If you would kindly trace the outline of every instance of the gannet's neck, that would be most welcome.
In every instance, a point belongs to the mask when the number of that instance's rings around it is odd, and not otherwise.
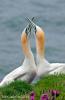
[[[30,56],[30,51],[28,47],[28,39],[26,33],[24,32],[26,31],[22,32],[21,39],[21,44],[23,51],[24,55],[29,58]]]
[[[36,47],[37,55],[40,59],[44,58],[45,46],[45,40],[44,31],[38,26],[36,26]]]
[[[30,44],[29,46],[29,42],[26,32],[25,34],[25,29],[22,33],[21,38],[21,45],[23,50],[24,56],[25,54],[25,59],[29,61],[31,61],[31,63],[35,64],[34,57],[31,51]]]

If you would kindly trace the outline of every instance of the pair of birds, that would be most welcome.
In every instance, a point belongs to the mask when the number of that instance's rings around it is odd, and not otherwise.
[[[22,66],[19,67],[14,70],[8,74],[4,77],[0,84],[0,86],[3,86],[8,84],[16,80],[21,80],[25,81],[29,83],[31,83],[36,77],[39,78],[46,74],[54,74],[55,72],[62,73],[65,71],[65,64],[63,63],[51,63],[51,64],[45,59],[44,54],[45,48],[44,50],[45,46],[44,47],[45,43],[45,36],[44,32],[41,27],[37,26],[33,21],[28,18],[27,19],[29,23],[25,29],[23,31],[21,37],[21,44],[23,51],[23,52],[25,56],[24,62],[23,62]],[[34,32],[33,32],[35,36],[36,42],[36,48],[37,60],[37,64],[35,64],[35,62],[33,54],[30,47],[29,35],[31,35],[31,31],[33,28]]]

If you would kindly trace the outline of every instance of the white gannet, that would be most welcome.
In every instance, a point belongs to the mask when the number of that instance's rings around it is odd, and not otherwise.
[[[14,70],[8,74],[4,77],[0,84],[0,86],[3,86],[8,84],[15,80],[19,79],[30,83],[31,81],[32,83],[32,81],[36,75],[36,67],[34,59],[34,57],[30,48],[28,36],[28,32],[30,31],[28,26],[27,29],[26,27],[22,33],[21,38],[21,43],[24,55],[25,55],[25,58],[23,63],[22,66],[19,67]]]
[[[50,74],[59,73],[65,73],[65,63],[50,63],[46,60],[44,56],[45,48],[45,34],[43,30],[41,29],[43,28],[41,28],[34,23],[33,22],[33,21],[27,18],[28,20],[32,25],[32,26],[35,30],[36,46],[36,50],[37,58],[37,76],[40,77],[46,74]]]

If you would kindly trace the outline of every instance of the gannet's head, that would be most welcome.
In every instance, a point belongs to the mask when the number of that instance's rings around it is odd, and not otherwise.
[[[43,56],[44,55],[44,51],[45,47],[44,48],[45,42],[45,37],[44,32],[41,27],[37,26],[33,21],[28,18],[27,18],[29,22],[34,30],[34,33],[36,37],[36,45],[37,53],[39,56]]]
[[[31,27],[32,27],[30,23],[25,27],[25,28],[22,33],[21,38],[23,44],[26,43],[28,43],[29,37],[31,33]]]
[[[28,25],[23,31],[21,35],[21,43],[22,49],[25,55],[28,56],[29,56],[29,50],[30,52],[29,48],[30,50],[29,45],[29,37],[28,39],[29,35],[28,37],[30,30]]]

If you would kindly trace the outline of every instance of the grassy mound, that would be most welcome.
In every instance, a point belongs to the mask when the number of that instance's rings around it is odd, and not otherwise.
[[[61,75],[49,75],[44,77],[40,80],[34,85],[34,90],[36,94],[36,99],[34,100],[39,100],[40,97],[42,93],[46,93],[50,90],[56,90],[60,91],[60,95],[55,99],[60,100],[65,100],[65,75],[63,74],[59,74]]]
[[[32,91],[32,86],[29,84],[23,81],[17,81],[13,82],[10,84],[6,86],[2,87],[0,87],[0,98],[2,98],[2,99],[0,99],[1,100],[9,100],[13,97],[16,97],[16,99],[19,95],[21,98],[22,95],[27,94],[31,91]],[[5,98],[7,98],[10,97],[9,99],[3,99]],[[12,100],[14,100],[13,98]],[[18,99],[17,98],[17,100],[18,100]],[[19,100],[20,100],[20,99],[19,98]]]
[[[18,100],[22,100],[24,99],[19,98],[19,99],[18,98],[14,99],[11,98],[7,99],[9,98],[5,99],[2,99],[3,96],[9,96],[7,97],[14,96],[21,96],[21,97],[25,95],[25,94],[29,96],[30,92],[33,91],[34,91],[36,96],[35,95],[35,100],[40,100],[40,97],[42,93],[46,93],[50,90],[56,90],[60,91],[60,95],[55,99],[58,100],[65,100],[65,74],[61,74],[59,75],[48,75],[44,77],[43,77],[35,84],[31,85],[25,82],[20,81],[16,81],[12,83],[7,86],[1,87],[0,90],[0,97],[1,99],[0,100]],[[29,100],[30,99],[26,99],[24,100]]]

